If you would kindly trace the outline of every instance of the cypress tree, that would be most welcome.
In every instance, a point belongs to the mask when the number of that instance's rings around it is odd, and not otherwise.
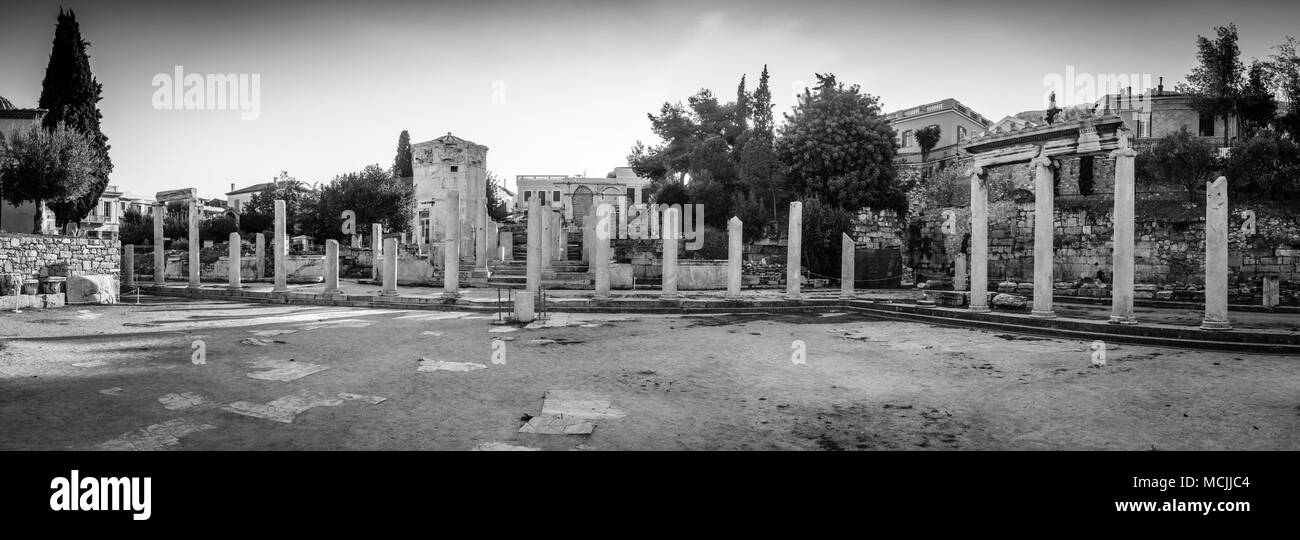
[[[99,162],[90,175],[92,184],[85,194],[76,198],[50,202],[49,207],[54,211],[57,225],[61,227],[66,223],[80,221],[93,209],[99,197],[107,187],[112,165],[108,152],[107,138],[100,129],[101,113],[96,105],[101,99],[102,86],[92,75],[86,48],[90,45],[82,38],[74,12],[60,9],[55,35],[38,106],[48,111],[43,120],[44,128],[52,129],[61,124],[84,135],[90,143]]]
[[[401,178],[406,178],[413,177],[412,150],[410,144],[410,140],[408,131],[404,130],[400,133],[393,169],[394,176]]]

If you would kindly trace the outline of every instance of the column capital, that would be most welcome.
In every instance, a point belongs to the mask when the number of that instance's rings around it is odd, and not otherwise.
[[[1123,157],[1130,158],[1135,158],[1138,153],[1131,148],[1118,148],[1109,153],[1110,157],[1115,158]]]
[[[965,172],[966,176],[981,176],[985,173],[984,168],[973,164],[969,164]]]

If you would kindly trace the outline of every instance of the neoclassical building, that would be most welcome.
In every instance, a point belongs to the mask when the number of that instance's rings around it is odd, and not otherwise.
[[[542,205],[558,208],[568,220],[580,222],[592,207],[601,203],[608,203],[623,211],[630,205],[649,203],[649,198],[645,189],[650,183],[650,179],[637,176],[631,167],[618,167],[605,177],[587,177],[564,175],[516,175],[516,182],[519,195],[515,198],[515,211],[523,211],[534,196],[540,198]]]

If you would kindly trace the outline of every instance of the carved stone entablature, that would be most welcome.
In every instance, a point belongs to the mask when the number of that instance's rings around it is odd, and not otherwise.
[[[1055,157],[1076,154],[1109,151],[1118,147],[1119,138],[1117,131],[1124,123],[1118,116],[1105,116],[1052,125],[1030,130],[1024,130],[999,136],[982,138],[971,142],[963,150],[971,154],[973,167],[987,167],[1029,161],[1041,154],[1045,157]]]

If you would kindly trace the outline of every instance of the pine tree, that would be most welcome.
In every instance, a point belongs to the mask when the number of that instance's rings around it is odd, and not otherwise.
[[[50,202],[49,207],[55,212],[56,224],[61,227],[66,223],[80,221],[94,208],[99,197],[108,185],[109,175],[113,168],[108,152],[107,137],[99,130],[102,115],[97,106],[101,98],[102,87],[91,72],[86,48],[91,44],[83,40],[74,13],[60,9],[55,35],[38,106],[48,111],[43,120],[44,128],[54,129],[61,124],[80,133],[88,139],[99,162],[91,174],[91,187],[80,197]]]
[[[406,178],[413,177],[412,152],[410,144],[410,139],[408,131],[403,130],[399,137],[393,169],[394,176],[401,178]]]
[[[773,120],[771,95],[767,65],[764,65],[758,86],[752,95],[752,102],[750,106],[754,123],[753,127],[755,131],[765,134],[770,139],[773,134]]]

